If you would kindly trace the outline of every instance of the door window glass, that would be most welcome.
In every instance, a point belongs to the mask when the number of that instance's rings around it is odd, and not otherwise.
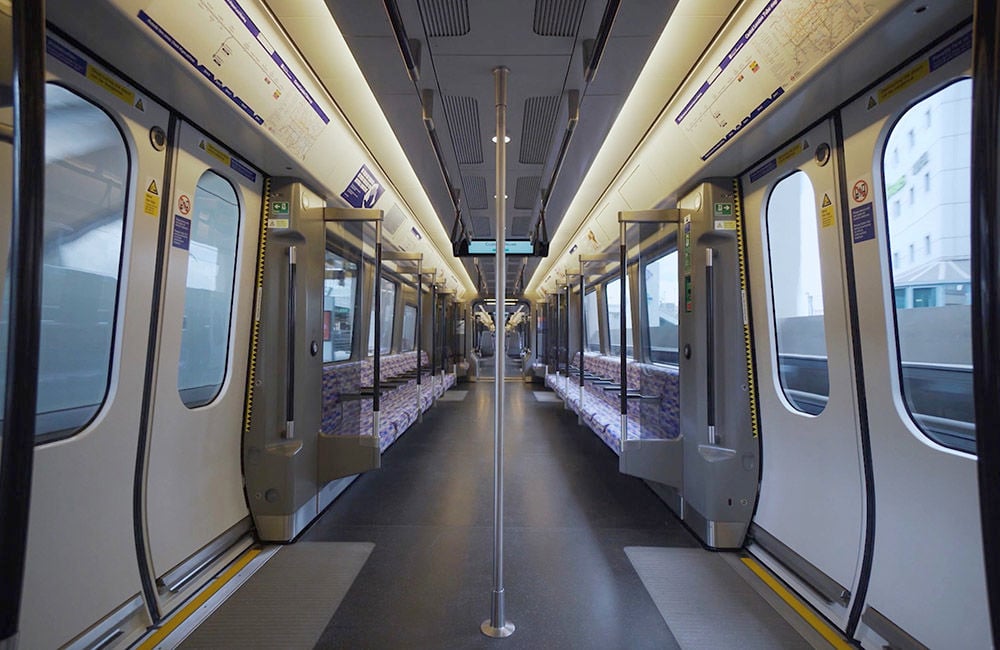
[[[192,206],[184,307],[182,337],[178,369],[178,390],[184,404],[190,408],[206,405],[217,397],[224,382],[228,357],[240,215],[236,191],[229,181],[212,171],[205,171],[198,181]]]
[[[766,220],[779,381],[787,401],[796,410],[815,415],[824,411],[829,393],[823,298],[815,194],[809,177],[804,172],[797,172],[776,183],[767,204]]]
[[[645,268],[645,290],[649,328],[649,359],[656,363],[678,364],[678,305],[679,301],[678,262],[677,252],[674,251],[647,264]]]
[[[917,200],[888,221],[888,250],[908,250],[910,255],[891,257],[894,312],[903,399],[916,425],[936,442],[974,454],[975,433],[972,379],[970,238],[971,114],[972,81],[967,79],[949,85],[910,108],[899,119],[888,136],[886,150],[897,147],[915,131],[914,145],[897,159],[883,156],[883,178],[887,184],[904,185]],[[928,115],[940,116],[928,125]]]
[[[110,375],[115,324],[121,273],[124,225],[128,192],[129,154],[121,133],[106,112],[64,88],[50,84],[46,88],[45,178],[42,295],[36,434],[40,442],[69,436],[83,428],[96,414],[107,395]],[[6,369],[10,285],[6,285],[0,310],[0,369]],[[0,395],[5,394],[5,373],[0,370]]]
[[[325,257],[323,324],[324,338],[323,359],[325,363],[350,359],[352,347],[357,278],[357,264],[326,250]]]

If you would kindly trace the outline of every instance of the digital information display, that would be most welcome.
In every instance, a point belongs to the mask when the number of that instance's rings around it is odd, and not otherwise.
[[[471,240],[468,245],[468,255],[495,255],[497,251],[497,242],[494,240]],[[534,255],[534,250],[533,243],[529,240],[507,240],[505,243],[505,254],[512,255]]]

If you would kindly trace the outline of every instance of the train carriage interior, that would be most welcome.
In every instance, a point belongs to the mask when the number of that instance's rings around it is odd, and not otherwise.
[[[988,432],[1000,429],[1000,194],[1000,9],[987,0],[0,0],[0,648],[748,648],[983,649],[1000,645],[1000,444]]]

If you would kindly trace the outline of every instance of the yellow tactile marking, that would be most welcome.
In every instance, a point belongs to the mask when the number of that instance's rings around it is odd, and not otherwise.
[[[247,382],[244,427],[243,432],[245,436],[250,430],[255,380],[257,355],[259,340],[259,314],[262,307],[259,303],[262,298],[262,288],[264,272],[264,258],[266,246],[267,228],[270,212],[271,180],[268,176],[264,182],[264,196],[259,239],[257,266],[254,293],[254,306]]]
[[[745,245],[744,241],[746,225],[742,211],[739,180],[733,179],[733,190],[734,218],[738,224],[736,229],[738,249],[741,289],[745,319],[744,328],[745,350],[747,366],[748,393],[750,410],[752,435],[756,439],[759,435],[756,392],[749,313],[749,294],[747,286]]]
[[[178,627],[203,605],[255,558],[261,553],[261,549],[251,549],[238,559],[225,571],[171,618],[160,628],[138,646],[139,650],[150,650],[162,642]]]
[[[741,557],[741,561],[778,596],[798,614],[807,623],[814,629],[834,648],[838,650],[850,650],[855,647],[844,640],[840,633],[829,625],[802,602],[774,577],[761,565],[753,559],[748,557]]]

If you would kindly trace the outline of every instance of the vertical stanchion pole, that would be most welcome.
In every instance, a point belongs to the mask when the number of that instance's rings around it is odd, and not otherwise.
[[[496,67],[494,71],[496,98],[496,220],[497,243],[495,261],[496,265],[496,313],[494,322],[496,328],[495,367],[494,444],[494,530],[493,583],[491,617],[480,625],[484,635],[496,638],[508,637],[514,632],[515,626],[506,620],[503,578],[503,452],[504,364],[506,353],[506,343],[504,333],[504,322],[506,283],[505,252],[505,205],[506,149],[505,145],[506,125],[507,77],[509,70],[505,67]]]

